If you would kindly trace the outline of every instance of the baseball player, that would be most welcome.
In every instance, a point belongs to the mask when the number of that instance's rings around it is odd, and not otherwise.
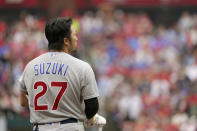
[[[45,29],[45,34],[48,41],[49,42],[48,46],[49,52],[45,53],[29,62],[26,66],[22,75],[19,80],[21,90],[20,93],[20,101],[22,106],[29,107],[30,111],[30,122],[34,124],[34,131],[84,131],[84,122],[86,126],[103,126],[106,122],[105,118],[97,114],[96,114],[99,108],[98,97],[99,95],[95,78],[93,71],[89,64],[70,55],[74,51],[76,50],[77,44],[77,39],[76,32],[72,24],[72,19],[68,17],[66,18],[60,18],[52,19],[47,22]],[[83,103],[83,102],[85,103],[85,108]]]

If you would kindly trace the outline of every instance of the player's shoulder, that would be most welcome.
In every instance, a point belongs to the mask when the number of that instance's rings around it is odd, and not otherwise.
[[[90,64],[89,63],[85,61],[75,57],[69,54],[68,54],[70,58],[71,58],[75,65],[79,67],[80,68],[84,69],[85,68],[91,68]]]
[[[89,64],[88,63],[80,59],[70,55],[70,56],[74,61],[75,62],[79,64],[85,65]]]

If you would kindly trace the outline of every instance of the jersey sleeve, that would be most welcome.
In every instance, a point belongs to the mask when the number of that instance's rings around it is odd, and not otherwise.
[[[94,73],[90,65],[88,64],[89,65],[85,68],[83,76],[84,76],[83,81],[82,95],[84,100],[90,99],[96,97],[100,96],[99,95],[98,89]]]
[[[25,84],[24,77],[25,79],[25,70],[20,77],[19,80],[19,85],[21,90],[27,92],[27,90]]]

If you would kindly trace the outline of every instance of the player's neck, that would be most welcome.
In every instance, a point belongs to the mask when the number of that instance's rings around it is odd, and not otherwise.
[[[62,51],[68,54],[72,53],[71,52],[68,48],[64,48]]]

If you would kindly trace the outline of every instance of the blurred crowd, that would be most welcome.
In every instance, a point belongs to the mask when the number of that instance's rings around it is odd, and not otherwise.
[[[108,128],[105,130],[140,131],[195,131],[197,128],[196,120],[197,112],[197,84],[196,86],[197,77],[197,15],[184,12],[176,23],[167,27],[163,25],[154,25],[153,21],[144,13],[135,14],[131,13],[127,14],[118,10],[114,11],[103,9],[105,10],[92,14],[91,12],[87,12],[80,20],[81,30],[80,37],[86,51],[86,59],[91,62],[95,69],[101,97],[104,104],[103,107],[105,113],[111,126],[116,126],[116,128]]]
[[[177,21],[169,26],[161,25],[156,25],[149,17],[146,13],[126,13],[122,11],[107,7],[94,12],[88,11],[82,15],[72,14],[75,19],[76,28],[79,28],[78,56],[92,65],[94,69],[99,88],[101,108],[100,113],[107,117],[108,123],[104,129],[107,131],[197,131],[197,14],[191,14],[185,11]],[[27,115],[23,108],[19,107],[18,94],[20,89],[17,81],[28,61],[47,51],[47,41],[44,35],[44,30],[46,19],[26,14],[22,14],[20,18],[10,24],[0,20],[0,109],[10,109],[23,115]],[[62,13],[63,17],[67,13]]]

